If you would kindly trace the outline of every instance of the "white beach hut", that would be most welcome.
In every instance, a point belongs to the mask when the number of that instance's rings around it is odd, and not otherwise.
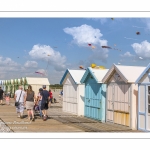
[[[140,74],[135,83],[138,84],[138,130],[149,131],[150,131],[150,62],[148,65],[142,73]]]
[[[49,90],[49,87],[50,83],[48,79],[49,78],[35,77],[25,77],[24,80],[25,88],[27,89],[29,84],[30,85],[32,86],[32,89],[35,93],[37,95],[39,91],[39,88],[42,88],[42,85],[46,85],[46,90]]]
[[[138,129],[137,128],[137,110],[138,90],[138,86],[134,84],[136,80],[146,67],[134,66],[129,66],[117,65],[113,64],[113,66],[112,66],[104,77],[102,81],[102,82],[107,84],[107,90],[106,99],[107,103],[106,107],[106,121],[109,122],[127,126],[134,130]]]
[[[84,116],[84,91],[85,85],[80,83],[80,81],[85,72],[85,70],[73,70],[67,69],[62,78],[60,82],[63,86],[63,111],[78,115],[79,116]]]

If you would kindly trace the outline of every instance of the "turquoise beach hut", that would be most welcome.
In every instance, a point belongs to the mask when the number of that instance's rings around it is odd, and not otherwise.
[[[103,78],[108,71],[108,69],[99,69],[88,67],[82,78],[80,82],[83,83],[85,83],[84,106],[84,116],[90,118],[101,121],[101,122],[105,122],[105,114],[106,94],[106,84],[103,84],[102,81]]]

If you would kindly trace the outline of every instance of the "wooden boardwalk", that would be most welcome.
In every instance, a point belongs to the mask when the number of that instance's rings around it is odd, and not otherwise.
[[[49,117],[47,121],[42,121],[44,120],[40,119],[39,114],[35,114],[35,122],[32,122],[27,119],[27,113],[26,109],[24,115],[25,117],[23,119],[17,118],[16,112],[14,104],[14,100],[12,98],[11,103],[11,105],[6,105],[0,106],[0,132],[18,132],[22,133],[39,132],[61,132],[59,133],[68,132],[80,132],[78,133],[85,132],[123,132],[121,133],[128,132],[140,132],[142,131],[132,130],[125,126],[118,125],[109,123],[102,123],[98,121],[84,117],[79,117],[75,115],[68,113],[62,111],[62,103],[56,103],[52,104],[48,111],[48,115]],[[57,99],[58,102],[62,101],[59,99]]]

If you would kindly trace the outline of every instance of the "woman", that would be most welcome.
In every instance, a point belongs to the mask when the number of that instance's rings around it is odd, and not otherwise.
[[[34,121],[35,121],[34,116],[34,106],[36,98],[34,91],[33,92],[32,87],[33,86],[29,85],[27,91],[26,95],[27,93],[26,97],[26,107],[28,115],[28,119]],[[31,116],[30,115],[32,115],[32,119]]]

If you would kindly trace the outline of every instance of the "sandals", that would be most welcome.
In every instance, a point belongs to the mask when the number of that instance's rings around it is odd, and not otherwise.
[[[35,121],[34,117],[33,119],[32,117],[32,121]]]

